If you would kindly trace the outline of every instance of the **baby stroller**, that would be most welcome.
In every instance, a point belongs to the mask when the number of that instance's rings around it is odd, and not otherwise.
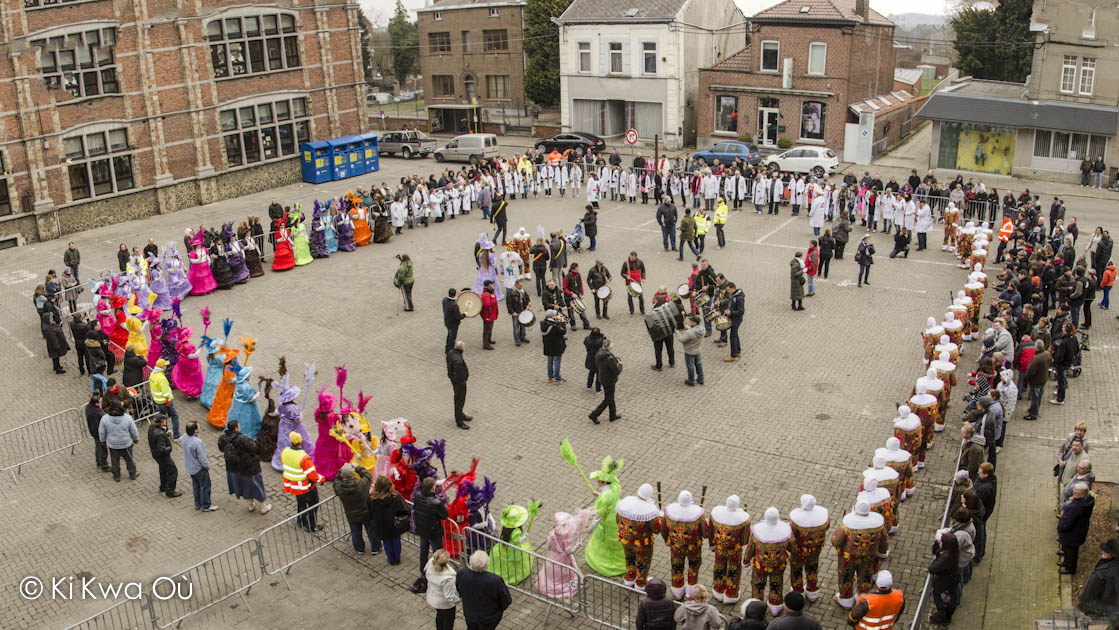
[[[584,229],[582,223],[577,223],[571,232],[564,237],[569,246],[576,251],[580,251],[582,243],[584,239]]]
[[[1076,346],[1076,352],[1073,358],[1072,363],[1068,371],[1069,378],[1076,378],[1080,376],[1082,372],[1082,364],[1083,352],[1090,351],[1089,334],[1081,331],[1077,331],[1072,334],[1077,336],[1079,342]],[[1050,374],[1055,378],[1056,372],[1056,368],[1050,367]]]

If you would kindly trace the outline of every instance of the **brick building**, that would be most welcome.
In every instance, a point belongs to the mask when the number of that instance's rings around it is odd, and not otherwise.
[[[473,126],[476,116],[479,126],[483,120],[500,120],[502,111],[520,110],[525,106],[524,83],[526,61],[522,46],[524,0],[436,0],[433,4],[417,11],[421,66],[429,121],[432,131],[459,132],[465,120]]]
[[[7,42],[7,54],[0,64],[0,243],[1,247],[56,238],[68,233],[250,193],[299,180],[299,143],[357,133],[365,128],[358,6],[331,0],[289,0],[281,4],[253,1],[227,3],[214,0],[186,3],[171,0],[0,0],[0,40]]]
[[[795,144],[824,144],[840,153],[844,145],[850,105],[892,91],[895,61],[892,22],[869,8],[867,0],[788,0],[752,16],[751,45],[714,66],[700,70],[698,146],[705,147],[711,142],[750,135],[763,147],[776,146],[783,137]]]

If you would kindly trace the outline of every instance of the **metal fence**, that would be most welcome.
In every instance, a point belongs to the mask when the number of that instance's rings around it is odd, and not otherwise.
[[[260,543],[255,539],[248,539],[193,566],[173,577],[166,588],[173,584],[181,590],[169,597],[148,597],[148,604],[152,612],[151,617],[154,626],[161,629],[180,625],[183,620],[209,609],[233,597],[240,597],[247,610],[251,610],[245,596],[263,578],[264,572]],[[167,594],[157,588],[157,593]]]
[[[102,612],[87,618],[67,628],[67,630],[150,630],[156,621],[151,617],[153,611],[150,604],[150,599],[147,593],[142,593],[139,599],[126,599]]]
[[[580,590],[584,615],[601,627],[613,628],[617,630],[630,630],[636,626],[637,611],[641,601],[646,595],[645,591],[594,575],[585,575]],[[729,619],[720,613],[724,628],[729,626]],[[676,599],[673,603],[677,606],[682,606],[685,602]]]
[[[87,432],[87,428],[84,422],[84,415],[80,409],[73,408],[47,416],[27,424],[0,433],[0,472],[9,472],[14,481],[24,465],[31,463],[49,455],[67,450],[72,457],[76,447],[84,438]]]
[[[301,512],[297,513],[262,531],[255,539],[259,548],[261,570],[265,575],[281,575],[286,586],[291,590],[287,575],[295,564],[350,535],[349,525],[340,499],[334,495]],[[311,518],[324,528],[318,531],[309,531],[299,523]]]

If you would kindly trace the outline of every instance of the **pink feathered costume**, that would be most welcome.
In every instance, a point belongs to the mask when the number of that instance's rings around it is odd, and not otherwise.
[[[332,393],[325,391],[326,386],[320,389],[318,396],[319,404],[313,415],[318,429],[318,435],[315,445],[312,458],[316,471],[330,481],[334,479],[341,467],[352,459],[354,453],[348,445],[331,435],[331,430],[340,418],[334,410],[335,398]]]
[[[176,347],[179,354],[179,358],[172,370],[171,379],[174,386],[189,398],[197,398],[200,394],[204,384],[204,377],[199,359],[199,350],[189,341],[193,332],[190,327],[179,329]]]
[[[570,599],[577,595],[582,577],[573,554],[578,547],[592,514],[589,510],[584,510],[575,515],[563,512],[554,513],[554,529],[548,534],[549,558],[553,561],[537,574],[536,585],[537,591],[548,597],[558,599]]]

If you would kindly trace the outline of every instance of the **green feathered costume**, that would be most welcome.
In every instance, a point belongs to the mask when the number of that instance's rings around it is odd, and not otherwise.
[[[518,505],[512,504],[506,507],[501,514],[502,540],[510,545],[515,545],[529,552],[533,552],[533,546],[527,540],[541,503],[537,501],[530,501],[528,509]],[[490,553],[489,571],[498,575],[509,585],[516,585],[530,576],[532,572],[534,559],[531,554],[523,553],[511,546],[495,545]],[[527,525],[522,533],[522,526]]]
[[[626,569],[624,552],[618,538],[618,532],[616,516],[616,507],[621,494],[620,484],[616,476],[623,464],[623,460],[606,456],[601,469],[592,473],[590,477],[601,484],[594,508],[600,519],[589,540],[585,550],[585,560],[592,569],[601,575],[610,577],[624,574]]]

